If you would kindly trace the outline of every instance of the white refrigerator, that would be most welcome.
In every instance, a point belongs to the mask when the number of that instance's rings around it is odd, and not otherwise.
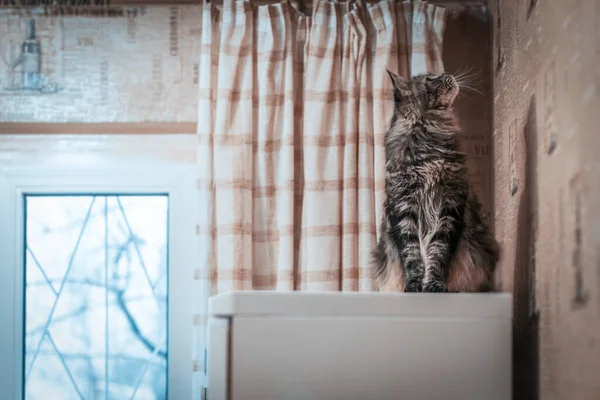
[[[208,400],[488,400],[511,400],[512,330],[512,299],[510,294],[412,294],[241,291],[216,295],[209,300],[208,373]]]

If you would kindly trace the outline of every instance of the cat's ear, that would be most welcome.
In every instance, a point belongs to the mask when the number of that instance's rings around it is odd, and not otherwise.
[[[394,91],[394,98],[398,101],[403,97],[410,95],[410,91],[407,90],[407,84],[405,80],[400,76],[394,73],[388,69],[386,70],[391,80]]]
[[[393,87],[399,89],[404,89],[406,85],[406,83],[403,78],[388,69],[386,69],[387,72],[392,82]]]

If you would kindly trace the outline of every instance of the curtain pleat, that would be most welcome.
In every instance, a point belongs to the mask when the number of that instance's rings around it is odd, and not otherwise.
[[[372,285],[369,270],[370,251],[376,243],[378,226],[382,214],[385,163],[383,141],[392,114],[391,87],[386,68],[405,76],[426,72],[443,72],[442,43],[446,14],[444,9],[420,0],[408,1],[380,0],[371,4],[360,1],[316,1],[310,16],[302,14],[294,4],[287,1],[259,7],[242,0],[225,0],[221,8],[209,2],[203,5],[201,54],[199,64],[198,180],[200,223],[198,227],[198,267],[195,271],[194,363],[196,396],[204,382],[204,368],[208,296],[235,289],[285,290],[371,291]]]

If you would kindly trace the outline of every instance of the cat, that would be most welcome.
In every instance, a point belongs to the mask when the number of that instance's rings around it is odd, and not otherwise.
[[[427,292],[479,292],[491,290],[494,270],[499,258],[499,246],[481,217],[479,199],[468,187],[465,154],[460,152],[458,137],[460,130],[453,104],[459,92],[459,82],[453,75],[446,73],[440,75],[422,74],[406,80],[388,70],[393,85],[394,112],[385,139],[385,156],[386,164],[384,213],[380,229],[380,238],[372,254],[372,264],[376,289],[382,291]]]

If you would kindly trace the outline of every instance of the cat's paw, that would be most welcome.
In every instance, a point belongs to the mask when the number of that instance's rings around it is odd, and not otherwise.
[[[446,285],[442,282],[438,281],[433,281],[425,284],[423,288],[423,292],[438,293],[447,293],[448,289]]]
[[[417,282],[407,282],[406,286],[405,287],[404,292],[422,292],[422,286],[421,282],[415,281]]]

